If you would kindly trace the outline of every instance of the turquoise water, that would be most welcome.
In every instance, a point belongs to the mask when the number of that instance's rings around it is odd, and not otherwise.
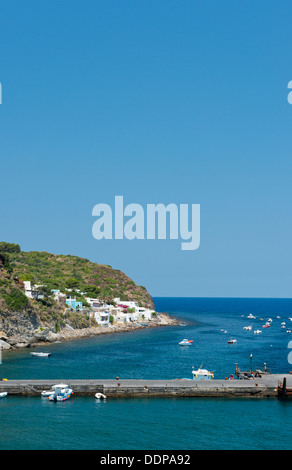
[[[292,299],[190,299],[156,298],[155,303],[157,311],[168,311],[188,323],[186,327],[166,327],[97,337],[66,343],[49,345],[45,349],[53,353],[50,358],[32,358],[29,350],[3,354],[3,363],[0,370],[3,378],[44,378],[62,380],[77,378],[140,378],[164,378],[191,377],[192,366],[197,367],[201,365],[214,371],[215,378],[224,378],[234,372],[236,361],[242,369],[250,368],[250,354],[253,353],[253,365],[262,368],[265,361],[274,373],[288,373],[292,367],[288,362],[288,343],[292,338],[280,325],[285,320],[288,327],[292,326]],[[256,400],[237,400],[185,398],[177,399],[114,399],[99,403],[94,398],[76,397],[64,403],[56,404],[37,398],[8,397],[0,401],[0,449],[98,449],[105,450],[124,449],[159,450],[202,449],[291,449],[292,413],[292,401],[280,401],[276,399]],[[260,329],[264,322],[260,319],[252,320],[245,318],[250,313],[265,320],[273,318],[272,326],[259,336],[241,329],[247,324]],[[193,346],[184,348],[177,345],[184,338],[194,339]],[[227,343],[228,337],[235,337],[238,342],[232,345]],[[229,331],[224,334],[221,329]]]

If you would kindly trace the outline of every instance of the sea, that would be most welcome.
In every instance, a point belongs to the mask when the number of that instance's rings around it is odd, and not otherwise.
[[[47,359],[30,356],[31,349],[3,353],[0,368],[0,377],[10,379],[55,379],[57,383],[72,379],[110,379],[118,377],[122,379],[159,379],[192,378],[192,368],[202,367],[214,372],[215,379],[229,378],[235,371],[235,363],[242,370],[249,370],[252,362],[253,369],[263,369],[265,365],[273,373],[289,373],[292,367],[288,360],[292,337],[289,329],[292,324],[292,299],[188,298],[153,298],[157,312],[167,312],[181,321],[180,326],[170,326],[137,330],[131,332],[117,333],[60,343],[53,343],[40,349],[52,353]],[[292,450],[292,400],[265,399],[182,398],[129,398],[109,399],[99,402],[93,397],[74,397],[63,403],[55,404],[39,397],[26,397],[8,396],[0,401],[0,450],[217,450]],[[185,338],[194,340],[190,347],[181,347],[178,343]],[[271,318],[271,328],[262,329],[262,325]],[[254,328],[251,332],[242,328],[250,325]],[[233,344],[227,343],[230,338],[238,340]],[[261,334],[253,334],[256,329],[262,330]],[[247,318],[251,313],[255,318]]]

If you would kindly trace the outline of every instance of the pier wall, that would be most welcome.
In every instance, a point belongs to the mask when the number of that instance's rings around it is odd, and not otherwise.
[[[199,397],[246,398],[250,397],[259,398],[278,397],[278,384],[285,376],[287,381],[287,386],[292,387],[292,376],[280,374],[273,374],[260,378],[248,380],[213,380],[207,381],[185,380],[106,380],[70,380],[66,379],[48,380],[14,380],[0,381],[0,392],[7,391],[9,395],[22,396],[39,396],[43,390],[50,390],[52,386],[58,383],[67,383],[74,391],[74,396],[93,396],[97,392],[105,394],[109,398],[159,397],[173,398],[176,397]]]

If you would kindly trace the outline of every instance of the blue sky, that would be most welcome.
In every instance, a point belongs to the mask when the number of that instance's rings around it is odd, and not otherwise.
[[[285,0],[279,3],[186,0],[182,1],[61,1],[41,2],[33,0],[26,4],[14,0],[2,2],[0,21],[0,80],[3,90],[3,102],[0,106],[1,208],[1,240],[19,243],[23,250],[44,250],[55,253],[74,254],[123,270],[139,284],[146,286],[154,296],[291,297],[292,175],[291,145],[292,107],[287,101],[288,83],[292,78],[291,46],[292,42],[291,3]],[[201,204],[201,245],[197,251],[180,251],[180,240],[95,240],[92,236],[92,207],[99,203],[113,204],[115,195],[123,195],[126,203]]]

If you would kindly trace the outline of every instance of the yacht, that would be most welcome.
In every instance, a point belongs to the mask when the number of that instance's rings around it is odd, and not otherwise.
[[[183,339],[180,343],[179,341],[179,345],[183,346],[187,346],[192,344],[193,342],[193,340]]]

